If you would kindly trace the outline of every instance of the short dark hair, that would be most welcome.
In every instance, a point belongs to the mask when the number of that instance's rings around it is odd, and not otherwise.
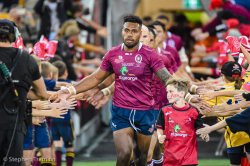
[[[83,12],[84,7],[83,6],[83,5],[76,3],[78,4],[73,4],[72,9],[72,13],[75,14],[77,12]]]
[[[62,57],[56,54],[55,55],[52,59],[51,57],[49,61],[51,63],[53,63],[57,61],[63,61]]]
[[[64,74],[67,69],[66,64],[62,61],[56,61],[52,63],[58,70],[58,77],[60,77],[64,75]]]
[[[142,20],[145,21],[152,21],[153,20],[151,16],[145,16],[145,18],[144,16]]]
[[[0,19],[0,41],[3,42],[14,42],[15,40],[15,23],[9,20],[5,19]]]
[[[133,23],[138,23],[141,27],[142,25],[142,21],[138,16],[132,15],[128,15],[124,17],[124,23],[130,22]]]
[[[153,34],[154,38],[156,38],[156,34],[155,29],[149,26],[148,27],[149,31]]]
[[[164,31],[166,31],[165,25],[159,21],[154,21],[152,24],[152,26],[161,26]]]
[[[165,15],[160,15],[156,18],[159,19],[165,19],[163,20],[169,21],[169,18]]]

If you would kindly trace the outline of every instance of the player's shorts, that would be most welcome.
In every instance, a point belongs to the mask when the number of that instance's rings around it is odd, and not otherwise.
[[[245,152],[250,153],[250,143],[245,144],[240,146],[235,147],[227,148],[227,152],[230,160],[230,163],[234,165],[240,165],[241,161],[241,158],[245,156]]]
[[[157,122],[159,116],[160,110],[156,110],[152,111],[154,112],[156,118],[154,130],[156,131],[157,130],[156,126]]]
[[[59,141],[62,136],[64,143],[64,145],[67,149],[68,148],[73,146],[74,137],[73,134],[73,129],[71,121],[69,120],[70,121],[66,121],[54,122],[52,120],[51,124],[52,140],[57,141],[58,139]]]
[[[112,113],[111,121],[110,125],[112,130],[115,131],[122,129],[131,127],[132,128],[137,132],[138,132],[145,135],[152,135],[154,131],[156,120],[156,114],[157,114],[155,110],[134,110],[122,108],[112,105],[111,113]]]
[[[34,133],[34,129],[33,125],[29,125],[28,127],[27,125],[27,131],[24,137],[23,149],[26,150],[32,150],[34,149],[33,138]]]
[[[48,129],[47,122],[42,123],[40,126],[38,126],[35,125],[34,129],[35,127],[34,141],[35,139],[34,144],[37,149],[38,148],[46,148],[50,147],[51,143],[50,141],[50,137]]]

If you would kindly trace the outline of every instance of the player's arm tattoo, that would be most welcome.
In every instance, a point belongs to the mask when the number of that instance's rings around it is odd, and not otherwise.
[[[156,72],[157,75],[165,84],[167,80],[171,77],[172,77],[172,76],[166,68],[162,68],[164,69],[160,69],[160,70]]]

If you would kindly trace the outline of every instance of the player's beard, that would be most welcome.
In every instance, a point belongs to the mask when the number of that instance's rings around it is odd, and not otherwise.
[[[132,43],[126,43],[125,39],[123,42],[128,49],[131,49],[138,45],[139,41],[140,40],[137,40]]]

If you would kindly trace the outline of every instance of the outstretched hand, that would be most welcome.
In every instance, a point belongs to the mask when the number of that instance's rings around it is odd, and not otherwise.
[[[213,111],[212,107],[208,105],[205,101],[201,101],[197,103],[190,103],[197,108],[200,114],[205,115],[211,112],[213,112]]]
[[[74,109],[77,104],[77,101],[73,98],[71,98],[69,99],[64,100],[66,99],[60,100],[60,102],[58,103],[55,102],[51,103],[51,107],[54,108],[63,108],[70,109]]]
[[[209,134],[211,131],[211,126],[210,126],[206,124],[202,124],[206,127],[198,129],[196,132],[196,134],[204,136]]]
[[[57,118],[62,118],[63,120],[64,116],[62,116],[68,113],[68,109],[66,109],[62,107],[63,108],[54,108],[50,111],[52,111],[52,117]]]

